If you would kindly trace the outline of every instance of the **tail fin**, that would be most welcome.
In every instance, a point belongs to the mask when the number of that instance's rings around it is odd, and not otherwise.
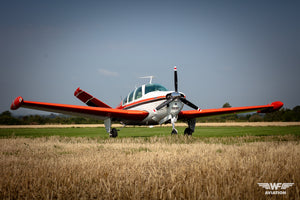
[[[94,97],[88,93],[84,91],[79,88],[76,88],[78,89],[74,92],[74,96],[75,96],[79,99],[84,103],[88,105],[89,106],[96,107],[111,108],[111,107]]]

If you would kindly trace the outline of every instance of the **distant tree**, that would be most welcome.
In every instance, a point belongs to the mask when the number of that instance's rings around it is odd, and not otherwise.
[[[293,111],[297,113],[300,113],[300,106],[297,106],[293,108]]]
[[[233,107],[228,103],[230,102],[226,102],[225,105],[224,103],[222,107],[224,108],[228,108]]]
[[[283,108],[278,111],[269,113],[266,113],[264,117],[264,121],[270,121],[268,122],[275,121],[282,121],[282,116],[285,111],[285,109]]]
[[[297,106],[292,109],[283,108],[278,111],[273,112],[269,113],[267,113],[264,117],[264,121],[286,121],[284,122],[291,121],[300,121],[300,106]]]
[[[297,106],[293,108],[294,116],[295,114],[294,120],[296,121],[300,121],[300,106]]]
[[[221,116],[220,118],[224,120],[222,121],[236,121],[238,118],[237,114],[233,114],[229,115]],[[231,108],[232,107],[229,102],[227,102],[223,104],[222,108]]]
[[[5,125],[15,125],[20,123],[20,121],[12,116],[10,112],[8,111],[6,111],[0,114],[0,124]]]
[[[263,121],[263,117],[258,114],[254,114],[249,118],[249,122],[262,122]]]
[[[294,112],[292,110],[288,109],[286,109],[284,113],[283,113],[281,117],[281,121],[285,121],[286,122],[290,121],[294,121]]]
[[[5,112],[1,113],[0,117],[1,115],[1,117],[4,116],[11,117],[12,116],[10,111],[3,111]]]

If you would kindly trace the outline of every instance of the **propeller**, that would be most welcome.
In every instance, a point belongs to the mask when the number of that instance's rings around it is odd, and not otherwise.
[[[180,100],[185,104],[196,110],[199,110],[199,107],[194,104],[183,97],[181,97]]]
[[[171,99],[168,99],[156,107],[156,110],[159,110],[173,101],[173,98],[169,98]]]
[[[200,108],[191,102],[186,99],[183,95],[178,92],[178,79],[177,72],[177,68],[175,65],[174,70],[174,82],[175,92],[167,94],[166,97],[166,101],[165,101],[156,107],[156,110],[160,110],[161,109],[165,106],[169,105],[170,103],[176,99],[180,99],[183,103],[196,110],[200,110]]]
[[[178,92],[178,81],[177,72],[177,68],[175,65],[174,70],[174,80],[175,92]]]

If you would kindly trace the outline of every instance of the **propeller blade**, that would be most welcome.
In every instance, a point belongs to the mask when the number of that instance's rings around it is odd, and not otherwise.
[[[175,92],[170,93],[166,95],[166,99],[168,99],[162,103],[161,104],[157,106],[155,110],[159,110],[163,108],[165,106],[169,104],[176,99],[180,99],[183,103],[189,106],[194,109],[199,110],[200,110],[200,108],[186,99],[182,94],[178,92],[178,79],[177,72],[177,68],[175,65],[174,70],[174,80]]]
[[[197,110],[200,108],[186,99],[182,97],[182,98],[179,99],[185,104],[196,110]]]
[[[178,92],[178,81],[177,72],[177,68],[175,65],[174,70],[174,78],[175,92]]]
[[[160,110],[162,108],[167,105],[175,99],[171,98],[169,99],[168,99],[156,107],[156,110]]]

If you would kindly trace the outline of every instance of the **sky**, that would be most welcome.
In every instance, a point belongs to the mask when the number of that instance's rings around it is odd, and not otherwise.
[[[138,77],[154,75],[153,82],[161,84],[174,91],[173,67],[177,65],[179,90],[185,94],[190,101],[202,108],[219,108],[227,101],[233,106],[265,105],[274,101],[283,101],[285,108],[292,108],[300,104],[300,1],[237,1],[176,1],[129,1],[75,1],[16,1],[0,1],[0,112],[8,110],[14,98],[21,95],[25,100],[79,105],[84,104],[73,96],[75,90],[79,87],[113,107],[117,106],[124,97],[136,87],[149,81]],[[23,108],[11,112],[16,115],[33,114],[40,112]]]

